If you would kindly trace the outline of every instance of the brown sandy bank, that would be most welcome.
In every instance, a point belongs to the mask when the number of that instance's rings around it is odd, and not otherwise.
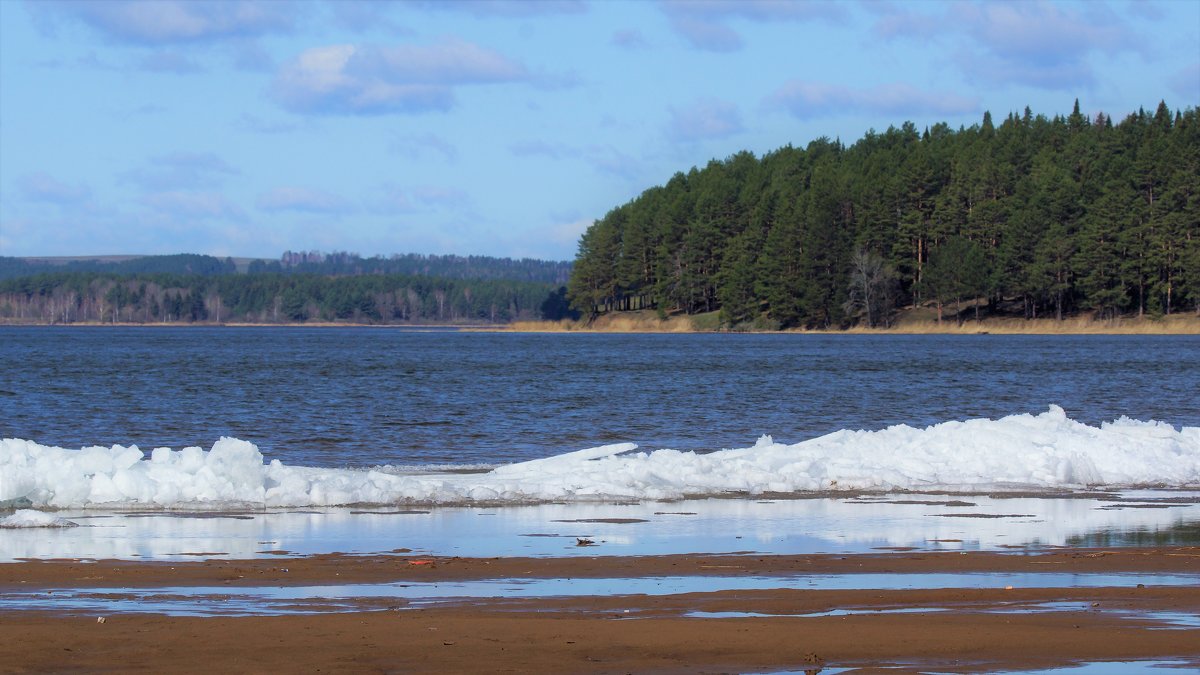
[[[1004,588],[896,590],[723,589],[721,580],[745,575],[846,574],[886,571],[912,573],[1014,571],[1200,573],[1200,547],[1109,550],[1087,549],[1008,554],[904,552],[857,556],[670,556],[530,559],[416,558],[409,555],[167,563],[53,561],[0,564],[0,595],[35,588],[225,586],[235,595],[239,585],[325,584],[535,577],[573,578],[699,575],[711,580],[711,591],[661,595],[470,599],[428,606],[367,599],[348,612],[263,617],[184,617],[108,612],[100,624],[97,615],[0,610],[0,672],[528,672],[551,673],[814,671],[822,666],[865,669],[901,664],[907,671],[978,672],[1057,666],[1084,661],[1118,661],[1175,658],[1200,667],[1200,626],[1171,624],[1162,613],[1200,614],[1200,588],[1129,584],[1102,588]]]
[[[0,563],[0,589],[47,587],[53,588],[194,586],[319,585],[330,583],[386,583],[402,581],[454,581],[508,578],[573,578],[687,576],[707,576],[887,573],[1021,573],[1044,572],[1069,573],[1183,573],[1200,575],[1200,547],[1094,549],[1069,548],[1040,551],[1017,549],[1015,553],[910,551],[873,554],[745,555],[698,555],[470,558],[417,556],[401,551],[391,555],[357,555],[325,554],[295,558],[183,561],[103,561],[49,560]]]
[[[136,615],[111,616],[101,625],[92,617],[58,617],[44,614],[8,616],[0,626],[0,672],[354,673],[437,673],[518,672],[541,673],[708,673],[814,669],[822,665],[867,668],[906,663],[910,669],[887,672],[984,672],[1057,666],[1083,661],[1130,661],[1184,656],[1192,666],[1200,665],[1200,629],[1163,629],[1161,624],[1122,617],[1116,610],[1196,608],[1194,588],[1187,597],[1138,599],[1049,591],[1027,600],[1031,603],[1077,601],[1112,611],[1021,612],[997,598],[966,597],[956,592],[931,593],[917,599],[892,593],[830,592],[821,599],[832,608],[853,606],[866,612],[844,616],[793,617],[691,618],[654,606],[668,602],[696,607],[688,597],[655,598],[637,606],[637,618],[616,609],[577,601],[509,604],[493,601],[446,608],[272,617],[207,618]],[[931,609],[902,615],[886,613],[897,605]],[[765,609],[749,600],[738,602],[744,612]]]
[[[1008,317],[985,318],[981,321],[967,320],[960,324],[952,319],[936,320],[936,311],[923,307],[903,311],[890,328],[870,328],[858,326],[845,330],[788,330],[787,333],[838,334],[1015,334],[1041,335],[1178,334],[1193,335],[1200,334],[1200,316],[1191,313],[1152,318],[1125,317],[1098,321],[1090,316],[1073,317],[1061,321],[1050,319],[1027,320]],[[674,315],[661,319],[652,311],[630,311],[602,315],[591,323],[566,321],[555,322],[543,321],[516,322],[497,330],[519,332],[673,333],[718,332],[722,329],[719,317],[714,313],[690,316]]]
[[[0,318],[0,326],[28,327],[53,325],[57,326],[103,328],[119,327],[176,328],[200,327],[249,328],[275,327],[330,328],[362,328],[408,330],[456,330],[464,332],[565,333],[702,333],[727,331],[728,327],[722,326],[717,312],[689,316],[676,314],[661,319],[653,311],[629,311],[602,315],[590,324],[583,321],[518,321],[508,324],[456,323],[424,324],[372,324],[368,323],[311,321],[299,323],[260,323],[203,321],[191,323],[76,322],[68,324],[51,324],[46,322]],[[1098,321],[1088,316],[1073,317],[1060,321],[1053,319],[1027,320],[1009,317],[991,317],[980,321],[966,320],[961,325],[951,318],[938,323],[934,310],[919,308],[903,312],[890,328],[870,328],[858,325],[845,330],[737,330],[743,332],[803,334],[955,334],[972,335],[981,333],[1007,335],[1200,335],[1200,316],[1190,313],[1159,317],[1125,317]]]

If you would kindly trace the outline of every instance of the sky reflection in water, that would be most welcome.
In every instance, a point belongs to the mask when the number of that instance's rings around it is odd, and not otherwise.
[[[1200,505],[1159,500],[1200,501],[1200,493],[1142,491],[1117,496],[992,498],[983,496],[901,495],[783,500],[716,499],[628,504],[551,504],[528,506],[361,510],[347,508],[224,513],[63,511],[56,514],[79,524],[80,528],[0,530],[0,561],[25,558],[162,559],[246,558],[327,553],[371,554],[409,548],[422,554],[477,557],[514,556],[638,555],[750,551],[767,554],[858,553],[904,547],[938,550],[1004,550],[1023,547],[1080,546],[1192,545],[1200,542]],[[595,541],[595,546],[576,546],[581,536]]]

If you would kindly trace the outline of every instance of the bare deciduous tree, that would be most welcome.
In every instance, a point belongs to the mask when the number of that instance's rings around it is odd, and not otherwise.
[[[886,327],[890,327],[891,314],[895,304],[897,285],[897,278],[895,272],[879,254],[865,250],[859,250],[854,253],[851,259],[851,268],[848,290],[849,296],[843,307],[848,314],[865,313],[868,326],[874,327],[882,323]]]

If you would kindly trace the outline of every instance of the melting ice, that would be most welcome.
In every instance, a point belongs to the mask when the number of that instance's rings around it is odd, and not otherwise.
[[[42,512],[29,509],[18,509],[13,514],[0,519],[0,529],[54,528],[76,527],[77,523]]]
[[[1121,419],[1095,427],[1070,420],[1061,407],[1051,406],[1046,413],[942,423],[922,429],[899,425],[876,431],[844,430],[791,445],[777,443],[766,435],[751,447],[701,454],[665,449],[640,453],[632,443],[605,446],[504,466],[479,474],[431,473],[405,474],[384,469],[330,469],[284,465],[276,459],[268,463],[253,443],[224,437],[210,448],[154,449],[148,459],[138,447],[89,447],[74,451],[17,439],[0,440],[0,503],[18,503],[35,507],[70,508],[137,506],[173,507],[274,506],[328,506],[354,504],[586,501],[637,499],[657,500],[739,493],[841,491],[1038,489],[1051,490],[1131,486],[1200,487],[1200,427],[1177,428],[1165,423]]]

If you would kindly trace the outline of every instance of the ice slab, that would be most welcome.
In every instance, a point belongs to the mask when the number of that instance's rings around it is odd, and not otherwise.
[[[701,453],[663,449],[641,453],[629,442],[498,467],[485,473],[402,471],[394,468],[334,469],[284,465],[276,459],[268,463],[253,443],[222,437],[208,450],[155,448],[148,457],[135,446],[90,447],[74,450],[44,446],[28,440],[0,440],[0,502],[26,500],[35,507],[69,508],[114,507],[205,508],[360,505],[572,502],[681,499],[685,497],[831,491],[952,490],[1075,490],[1099,487],[1200,487],[1200,427],[1176,428],[1168,424],[1127,419],[1091,426],[1069,419],[1061,407],[1051,406],[1045,414],[946,422],[921,429],[900,425],[876,431],[844,430],[788,446],[763,435],[752,447]]]

